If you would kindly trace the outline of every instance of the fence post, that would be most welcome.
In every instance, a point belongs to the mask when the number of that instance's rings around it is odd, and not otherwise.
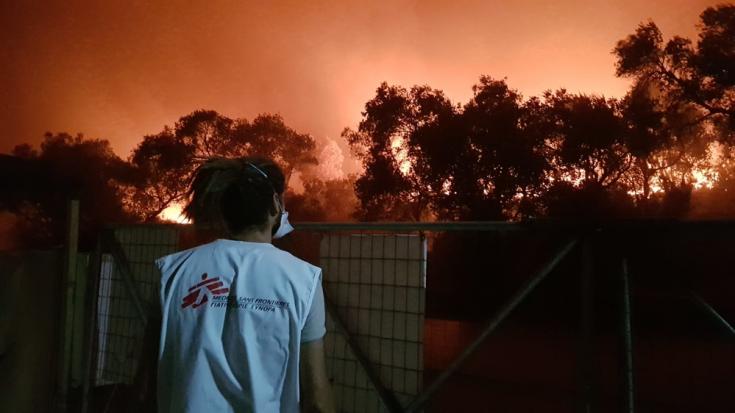
[[[101,271],[101,263],[102,249],[101,236],[98,236],[94,252],[90,255],[87,280],[89,288],[85,305],[87,317],[85,317],[86,325],[84,339],[84,348],[83,350],[84,358],[82,370],[82,380],[81,413],[87,413],[90,402],[90,389],[92,381],[96,379],[95,373],[97,356],[95,343],[97,338],[97,313],[98,315],[97,301],[99,293],[99,280]]]
[[[622,306],[621,304],[624,353],[624,388],[625,412],[630,413],[634,413],[634,391],[633,368],[632,332],[631,315],[630,285],[629,284],[627,259],[623,258],[621,262],[620,275],[622,283],[621,293],[622,299]]]
[[[580,298],[580,310],[581,314],[580,321],[581,332],[579,364],[580,362],[580,381],[582,400],[582,406],[581,411],[585,413],[591,413],[594,407],[593,362],[594,295],[593,256],[591,241],[591,236],[587,236],[584,240],[581,246]]]
[[[65,412],[67,408],[67,398],[70,366],[71,362],[71,350],[73,329],[74,303],[79,227],[79,200],[73,199],[68,202],[67,221],[67,229],[64,252],[64,265],[62,275],[62,286],[61,291],[62,295],[59,325],[59,350],[57,368],[57,400],[56,407],[58,412]]]
[[[71,350],[71,362],[69,376],[69,386],[74,389],[81,389],[82,381],[84,358],[84,336],[86,328],[85,320],[86,314],[86,301],[88,285],[87,278],[89,274],[89,266],[91,262],[91,254],[87,253],[79,253],[77,256],[77,267],[75,271],[75,287],[74,300],[73,323],[73,332]]]

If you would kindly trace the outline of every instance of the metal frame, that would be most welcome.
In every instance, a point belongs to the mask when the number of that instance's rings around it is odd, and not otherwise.
[[[622,258],[620,270],[621,288],[621,307],[622,331],[624,354],[624,397],[625,407],[624,411],[631,413],[635,412],[635,401],[633,359],[633,349],[631,313],[631,307],[630,286],[628,274],[628,266],[626,258]]]
[[[513,222],[499,221],[453,221],[431,222],[302,222],[293,224],[295,229],[315,232],[332,231],[373,231],[422,232],[483,231],[510,232],[536,230],[557,232],[562,231],[571,231],[579,234],[584,233],[603,232],[610,234],[635,232],[664,231],[676,229],[724,232],[735,231],[735,220],[705,220],[693,221],[685,220],[651,219],[599,220],[569,220],[535,219],[526,221]]]
[[[59,352],[57,372],[57,382],[56,409],[61,412],[67,411],[69,383],[71,368],[73,327],[74,315],[74,303],[76,283],[77,258],[79,231],[79,200],[73,199],[68,202],[67,219],[67,229],[64,256],[64,266],[62,274],[63,279],[61,291],[62,291],[59,331]]]
[[[594,303],[594,260],[592,254],[592,241],[590,237],[586,237],[582,243],[581,248],[580,298],[580,331],[579,372],[581,400],[581,406],[580,411],[586,413],[590,413],[595,409],[593,375],[594,377],[593,365]]]
[[[478,337],[455,359],[450,366],[413,400],[405,410],[407,412],[416,412],[421,410],[433,395],[453,374],[457,372],[462,365],[480,346],[485,340],[508,316],[535,288],[540,282],[544,280],[563,259],[573,250],[577,243],[576,239],[568,242],[554,254],[552,259],[541,268],[539,272],[529,279],[489,321]]]
[[[690,298],[698,305],[717,322],[725,328],[730,334],[735,339],[735,328],[721,315],[708,303],[700,296],[694,292],[690,292]]]
[[[90,258],[90,264],[88,270],[88,284],[92,287],[87,290],[91,292],[86,300],[85,307],[87,310],[87,324],[92,327],[86,329],[85,336],[85,345],[84,352],[85,358],[83,368],[83,377],[82,398],[80,412],[87,413],[90,402],[90,386],[92,382],[92,372],[96,370],[96,358],[95,349],[97,341],[97,308],[98,298],[99,276],[101,268],[102,246],[101,238],[96,241],[95,249]]]
[[[612,236],[633,231],[640,233],[650,233],[665,232],[675,228],[710,232],[715,231],[720,232],[727,228],[735,229],[735,221],[695,221],[647,220],[627,220],[579,222],[544,220],[517,223],[505,222],[429,222],[327,223],[303,222],[294,225],[297,230],[317,232],[337,231],[344,232],[376,231],[417,232],[457,232],[468,231],[511,232],[539,230],[571,234],[582,238],[582,259],[580,273],[581,310],[581,345],[580,370],[582,401],[582,412],[594,412],[594,393],[592,360],[593,308],[594,275],[592,246],[595,238],[602,232]],[[551,261],[542,270],[527,281],[488,323],[479,336],[452,363],[402,411],[408,412],[419,412],[431,398],[462,364],[499,325],[578,243],[578,239],[574,238],[560,249]],[[621,281],[620,301],[621,333],[623,343],[624,385],[625,390],[623,396],[626,413],[635,412],[635,398],[633,352],[632,305],[627,259],[622,256],[619,274]],[[692,299],[735,337],[735,328],[711,306],[695,293],[690,293]],[[354,342],[345,329],[345,337]]]

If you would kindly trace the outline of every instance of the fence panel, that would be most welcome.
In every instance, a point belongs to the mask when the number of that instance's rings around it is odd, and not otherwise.
[[[104,242],[97,301],[97,326],[95,371],[93,375],[95,386],[115,384],[132,384],[136,372],[145,325],[136,307],[136,301],[141,303],[146,311],[159,304],[158,295],[160,280],[159,274],[154,265],[154,259],[178,250],[179,230],[173,226],[134,226],[114,228],[110,237],[106,237]]]
[[[499,410],[568,411],[593,403],[598,411],[619,411],[624,405],[622,347],[618,346],[620,312],[618,262],[628,257],[630,278],[630,337],[628,349],[635,353],[635,398],[627,406],[681,412],[701,404],[708,411],[726,411],[735,404],[730,393],[721,391],[735,378],[731,337],[733,316],[731,267],[735,244],[722,242],[733,226],[616,224],[600,228],[495,223],[373,224],[297,225],[298,230],[279,246],[323,268],[323,281],[330,312],[326,341],[328,370],[341,412],[403,411],[407,406],[432,411],[494,409]],[[117,227],[114,239],[105,246],[99,284],[92,384],[131,384],[137,368],[147,306],[157,305],[159,281],[152,259],[197,244],[186,226]],[[579,251],[570,254],[509,318],[433,396],[427,390],[486,330],[486,323],[550,255],[568,235],[589,234],[592,248],[587,258],[595,264],[585,271]],[[595,282],[587,286],[579,278],[586,273]],[[577,352],[590,352],[588,361]],[[679,298],[694,297],[693,303]],[[579,363],[590,362],[589,369]]]
[[[389,390],[400,405],[405,407],[422,388],[423,370],[423,331],[425,308],[426,238],[416,235],[386,234],[324,234],[320,244],[320,263],[323,269],[325,294],[346,327],[346,332],[337,328],[332,316],[328,317],[326,343],[328,373],[333,383],[337,406],[342,412],[379,412],[386,409],[376,386]],[[367,365],[362,364],[356,352],[362,353]],[[374,383],[370,379],[367,370],[372,370]]]

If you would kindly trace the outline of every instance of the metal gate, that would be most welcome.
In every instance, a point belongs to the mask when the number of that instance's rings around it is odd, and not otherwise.
[[[410,412],[428,409],[453,379],[465,375],[468,362],[488,340],[550,274],[559,273],[551,279],[573,280],[569,300],[577,303],[577,349],[573,368],[575,385],[568,397],[571,408],[586,411],[606,406],[616,406],[614,410],[634,411],[637,403],[634,369],[635,342],[630,274],[636,272],[638,248],[651,236],[688,236],[699,233],[724,233],[722,223],[687,225],[632,223],[594,225],[486,223],[296,224],[297,231],[279,246],[323,268],[328,314],[326,343],[328,368],[341,412]],[[98,275],[89,339],[92,349],[84,401],[87,410],[114,411],[136,392],[132,388],[141,369],[141,344],[151,306],[158,306],[159,276],[153,264],[154,258],[194,245],[192,230],[186,225],[112,227],[101,239],[97,253]],[[431,252],[443,249],[446,258],[454,247],[459,258],[469,249],[478,249],[470,256],[491,259],[486,271],[503,281],[493,302],[481,303],[492,310],[477,323],[473,333],[439,370],[426,371],[425,340],[437,341],[436,331],[428,332],[426,287],[432,283],[432,265],[438,266],[449,281],[454,264],[432,260]],[[618,326],[614,333],[619,339],[620,390],[611,395],[602,395],[597,377],[595,332],[601,324],[594,314],[601,301],[612,303]],[[690,288],[684,294],[727,335],[735,338],[735,332],[725,316]],[[508,237],[517,237],[524,245],[525,256],[509,260]],[[606,276],[613,287],[601,299],[596,291]],[[630,231],[638,234],[629,245],[620,242],[622,233],[630,240]],[[502,279],[504,272],[514,273],[513,281]]]

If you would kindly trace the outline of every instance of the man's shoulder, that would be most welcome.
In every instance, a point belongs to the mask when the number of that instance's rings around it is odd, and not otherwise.
[[[281,264],[290,268],[298,269],[313,275],[317,275],[321,272],[321,268],[293,255],[292,253],[278,248],[274,246],[275,247],[269,250],[269,251]]]
[[[208,243],[200,245],[184,250],[172,252],[166,255],[160,257],[154,260],[154,262],[161,271],[164,271],[167,267],[171,267],[171,265],[185,259],[193,254],[198,251],[206,249],[211,249],[214,243]]]

